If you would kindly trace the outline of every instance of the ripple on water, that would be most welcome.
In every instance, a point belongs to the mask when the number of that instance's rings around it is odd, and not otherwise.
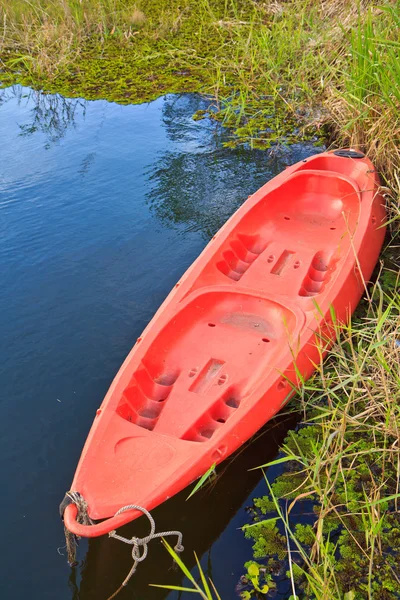
[[[18,86],[0,91],[0,129],[7,144],[3,144],[0,171],[0,259],[3,277],[0,298],[1,387],[0,452],[3,460],[2,497],[7,508],[2,532],[8,543],[2,580],[3,598],[65,600],[78,597],[82,600],[107,597],[119,585],[130,566],[129,552],[108,540],[93,541],[79,571],[68,580],[69,570],[56,548],[63,545],[62,527],[55,513],[70,482],[93,416],[120,364],[163,299],[208,240],[245,198],[287,165],[318,151],[310,145],[297,145],[279,157],[242,148],[231,150],[222,147],[228,133],[213,122],[191,120],[192,114],[208,105],[199,95],[167,96],[149,104],[123,107],[103,101],[89,102],[45,95]],[[180,528],[185,532],[188,564],[193,565],[192,549],[201,556],[209,550],[216,582],[223,597],[230,597],[242,570],[243,561],[250,557],[249,543],[237,529],[244,521],[243,505],[259,480],[259,473],[248,468],[270,459],[271,444],[261,440],[233,462],[211,494],[197,495],[186,504],[187,492],[156,511],[157,525],[163,529]],[[147,562],[139,569],[134,587],[138,597],[159,598],[165,593],[148,587],[148,583],[180,583],[180,574],[170,569],[171,563],[162,545],[156,546]],[[81,559],[88,547],[82,543]]]

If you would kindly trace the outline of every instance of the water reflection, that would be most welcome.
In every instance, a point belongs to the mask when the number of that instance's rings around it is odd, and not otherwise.
[[[77,120],[85,117],[87,106],[87,102],[81,99],[68,99],[59,94],[49,94],[16,85],[0,90],[0,106],[11,100],[16,100],[20,106],[22,104],[30,106],[28,121],[19,125],[21,136],[30,136],[35,133],[40,132],[46,136],[48,146],[53,143],[56,143],[66,135],[68,129],[75,127]]]
[[[199,96],[166,96],[163,105],[163,121],[169,139],[174,142],[174,148],[166,150],[148,170],[149,180],[153,186],[147,196],[150,208],[165,226],[173,227],[179,230],[183,224],[185,230],[200,231],[207,240],[218,230],[247,197],[272,177],[298,158],[307,156],[307,145],[298,145],[287,148],[281,147],[279,152],[273,151],[250,150],[242,147],[233,150],[224,147],[224,142],[229,139],[230,132],[211,120],[195,121],[191,118],[196,110],[207,108],[209,102]],[[316,152],[315,148],[310,145],[309,155]]]

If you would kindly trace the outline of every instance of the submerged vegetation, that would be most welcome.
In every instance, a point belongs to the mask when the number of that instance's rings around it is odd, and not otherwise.
[[[397,565],[400,557],[400,484],[399,480],[400,460],[400,363],[399,300],[377,284],[366,312],[347,326],[338,326],[339,339],[328,360],[302,389],[304,420],[297,430],[289,433],[277,463],[284,465],[283,473],[270,485],[268,495],[255,500],[251,513],[252,523],[244,527],[245,535],[254,541],[254,554],[275,586],[285,573],[292,584],[293,594],[306,599],[358,600],[367,599],[391,600],[400,597],[400,578]]]
[[[210,97],[210,109],[196,114],[195,119],[212,118],[233,130],[229,145],[247,144],[255,148],[269,148],[307,139],[365,150],[382,174],[390,213],[391,232],[373,291],[366,288],[366,298],[350,326],[337,325],[339,339],[328,360],[299,392],[304,413],[303,424],[288,436],[280,461],[283,471],[264,498],[257,499],[244,534],[254,541],[254,559],[247,563],[243,597],[270,597],[283,577],[291,588],[286,597],[325,600],[389,600],[400,597],[400,577],[397,566],[400,556],[399,478],[400,470],[400,351],[397,236],[400,156],[400,4],[385,0],[378,5],[366,0],[286,0],[266,2],[251,0],[124,0],[3,0],[0,10],[0,75],[3,86],[17,82],[74,97],[104,98],[122,103],[147,101],[167,92],[200,92]]]

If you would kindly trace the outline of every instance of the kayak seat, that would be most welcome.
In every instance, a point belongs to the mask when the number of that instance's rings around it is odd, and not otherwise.
[[[361,197],[357,183],[346,175],[332,171],[304,169],[291,175],[278,187],[258,199],[236,224],[228,239],[222,244],[219,252],[206,265],[191,291],[207,285],[215,276],[215,271],[220,272],[220,280],[235,285],[240,284],[257,290],[270,289],[278,294],[291,296],[294,285],[298,290],[299,296],[311,296],[319,294],[330,280],[340,257],[349,250],[351,237],[357,226]]]
[[[304,323],[304,313],[264,295],[255,295],[223,286],[197,291],[189,297],[185,304],[165,326],[147,350],[138,368],[133,374],[122,395],[116,412],[123,418],[141,427],[166,435],[190,441],[205,441],[231,417],[260,373],[272,369]],[[176,419],[177,409],[181,419]]]
[[[123,394],[122,399],[117,409],[117,413],[125,419],[149,430],[152,430],[161,412],[179,374],[177,370],[167,372],[165,371],[157,376],[152,375],[142,360],[139,369],[134,373],[130,382]]]

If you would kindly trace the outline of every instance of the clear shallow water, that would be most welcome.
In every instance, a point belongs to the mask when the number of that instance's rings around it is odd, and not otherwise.
[[[227,134],[217,124],[190,119],[195,111],[204,107],[205,101],[196,95],[167,96],[147,105],[121,106],[103,101],[88,102],[38,94],[18,86],[0,91],[0,254],[1,276],[0,309],[0,408],[1,498],[3,550],[0,595],[6,599],[106,599],[120,584],[131,564],[129,548],[113,540],[104,539],[81,543],[79,567],[71,571],[57,549],[65,544],[57,507],[69,485],[94,414],[123,359],[165,296],[212,236],[245,198],[286,166],[319,151],[311,145],[296,146],[280,156],[242,149],[224,149],[222,143]],[[269,430],[225,466],[215,486],[186,502],[187,491],[153,512],[159,529],[181,528],[185,535],[185,561],[192,566],[195,550],[225,600],[237,597],[236,587],[244,561],[251,557],[251,545],[237,528],[248,520],[244,507],[265,490],[259,472],[247,469],[272,459],[289,424],[282,424]],[[120,598],[154,599],[165,597],[167,592],[148,587],[148,583],[180,584],[181,578],[161,545],[154,541],[148,558]],[[145,534],[146,522],[126,527],[125,534]]]

